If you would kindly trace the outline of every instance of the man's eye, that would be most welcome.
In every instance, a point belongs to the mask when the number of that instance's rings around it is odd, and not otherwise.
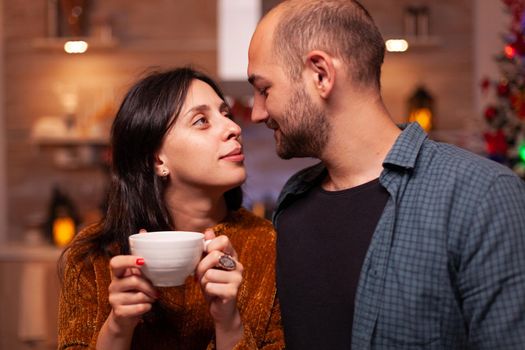
[[[266,88],[262,88],[264,89],[259,89],[259,94],[266,97],[268,96],[267,90],[269,89]]]

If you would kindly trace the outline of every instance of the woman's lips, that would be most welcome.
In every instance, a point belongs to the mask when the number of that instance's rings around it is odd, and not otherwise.
[[[221,157],[220,159],[223,160],[235,162],[242,162],[244,159],[244,155],[241,148],[239,148],[232,151],[226,155]]]

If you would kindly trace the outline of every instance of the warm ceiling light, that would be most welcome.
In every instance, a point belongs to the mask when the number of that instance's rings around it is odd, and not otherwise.
[[[64,49],[66,53],[73,54],[83,53],[87,51],[88,47],[88,43],[84,41],[67,41],[64,45]]]
[[[386,48],[388,52],[405,52],[408,48],[409,46],[407,41],[403,39],[390,39],[386,41]]]

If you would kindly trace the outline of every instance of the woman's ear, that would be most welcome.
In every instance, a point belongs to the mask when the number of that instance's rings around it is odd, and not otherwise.
[[[165,158],[160,154],[156,154],[154,159],[154,163],[155,171],[156,175],[162,177],[167,177],[169,174],[169,170],[166,163],[163,158]]]
[[[307,54],[305,63],[307,72],[314,81],[314,85],[320,96],[324,99],[328,98],[333,88],[334,88],[336,72],[334,64],[334,58],[325,52],[318,50],[314,50]]]

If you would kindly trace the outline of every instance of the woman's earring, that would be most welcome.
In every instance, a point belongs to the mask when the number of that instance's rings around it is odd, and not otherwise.
[[[168,175],[168,171],[169,170],[165,169],[162,171],[162,175],[161,176],[163,180],[167,180]]]

